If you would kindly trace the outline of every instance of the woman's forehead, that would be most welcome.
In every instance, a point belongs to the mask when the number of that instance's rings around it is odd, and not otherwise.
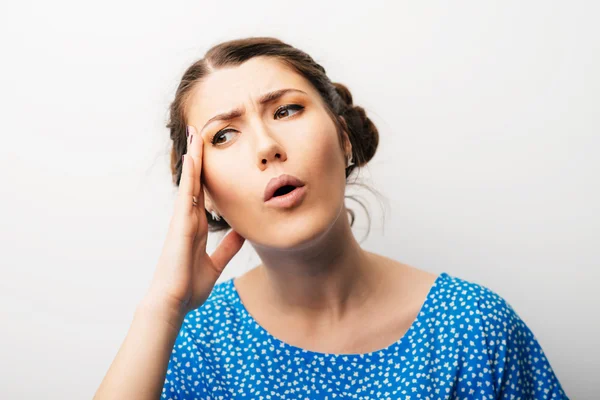
[[[211,73],[196,86],[191,94],[189,106],[190,118],[201,127],[204,123],[215,115],[227,112],[239,107],[243,107],[246,103],[251,104],[258,100],[263,94],[276,90],[289,88],[302,90],[312,97],[316,94],[315,90],[305,78],[280,62],[262,57],[255,57],[238,66],[223,68]]]

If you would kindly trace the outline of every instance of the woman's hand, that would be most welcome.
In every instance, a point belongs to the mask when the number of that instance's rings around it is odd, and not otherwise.
[[[152,282],[142,304],[165,314],[171,321],[183,318],[188,312],[201,306],[209,296],[217,280],[228,263],[241,248],[245,239],[231,229],[210,257],[206,252],[208,225],[205,212],[204,195],[201,182],[203,151],[203,141],[192,126],[188,126],[189,136],[187,140],[187,152],[184,158],[181,178],[173,215],[169,227],[167,235]],[[197,206],[192,205],[192,196],[197,198]]]

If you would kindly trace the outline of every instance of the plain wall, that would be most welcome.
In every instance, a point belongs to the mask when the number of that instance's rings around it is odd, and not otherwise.
[[[356,104],[363,106],[381,133],[378,153],[360,177],[384,196],[384,202],[361,189],[373,220],[370,234],[362,243],[365,248],[431,272],[447,273],[488,287],[505,298],[537,336],[567,394],[574,399],[596,399],[600,352],[595,342],[600,336],[598,302],[599,233],[600,61],[599,4],[593,1],[467,2],[265,2],[41,2],[13,1],[0,4],[0,40],[2,56],[0,79],[2,200],[0,232],[2,263],[0,291],[2,370],[0,382],[4,399],[91,398],[125,338],[135,307],[149,284],[164,241],[176,191],[169,172],[170,137],[165,126],[169,104],[183,71],[217,42],[247,36],[275,36],[308,52],[325,67],[331,79],[349,86]],[[260,263],[248,242],[225,270],[221,280],[236,276]],[[355,234],[362,239],[368,219],[355,202],[347,204],[358,212]],[[220,235],[210,237],[209,249],[213,249]]]

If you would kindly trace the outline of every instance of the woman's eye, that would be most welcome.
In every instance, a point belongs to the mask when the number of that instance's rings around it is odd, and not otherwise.
[[[275,117],[281,117],[285,118],[290,116],[289,113],[283,113],[293,110],[301,111],[305,107],[300,105],[294,104],[284,106],[280,107],[275,113]],[[211,140],[212,145],[222,145],[227,143],[227,140],[223,141],[221,139],[225,138],[227,133],[233,133],[236,131],[232,129],[225,129],[216,133]]]
[[[282,107],[277,110],[275,114],[276,118],[278,116],[286,117],[290,115],[282,115],[282,111],[289,111],[290,109],[294,109],[301,110],[305,107],[295,104],[291,104]]]
[[[214,135],[211,141],[212,144],[215,145],[223,144],[223,142],[218,142],[218,140],[226,135],[228,133],[233,132],[235,131],[231,129],[227,129],[218,132]]]

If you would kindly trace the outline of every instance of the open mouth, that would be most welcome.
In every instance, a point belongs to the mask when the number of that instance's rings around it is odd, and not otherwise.
[[[291,192],[297,188],[296,186],[290,185],[286,185],[279,188],[274,192],[273,197],[275,197],[282,196]]]
[[[282,186],[275,190],[272,197],[268,198],[270,199],[266,201],[267,206],[278,208],[285,208],[289,209],[301,204],[303,200],[306,196],[307,191],[307,187],[303,185],[301,186],[296,186],[289,184],[285,184],[287,185]]]
[[[268,201],[270,199],[274,197],[279,197],[288,194],[293,191],[298,187],[304,187],[304,182],[300,180],[300,179],[288,174],[283,174],[276,178],[272,178],[268,183],[265,189],[264,194],[264,201]]]

